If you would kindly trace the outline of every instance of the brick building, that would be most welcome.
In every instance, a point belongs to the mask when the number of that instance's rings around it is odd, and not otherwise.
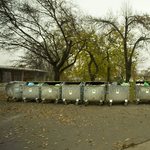
[[[48,76],[48,72],[36,69],[34,69],[20,68],[14,67],[0,66],[0,83],[8,82],[13,81],[46,81]]]

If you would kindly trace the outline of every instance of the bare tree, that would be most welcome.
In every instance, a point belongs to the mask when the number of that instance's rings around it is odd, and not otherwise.
[[[36,55],[30,51],[26,51],[24,55],[25,56],[20,56],[20,59],[18,60],[13,61],[15,65],[19,64],[23,66],[25,66],[29,68],[36,69],[38,69],[51,72],[52,70],[52,65],[46,61],[41,57],[37,55]]]
[[[122,19],[121,17],[117,19],[118,18],[114,18],[114,16],[110,16],[110,18],[108,19],[99,19],[95,18],[91,19],[93,23],[94,22],[95,22],[100,25],[101,25],[106,28],[106,27],[110,29],[111,30],[110,33],[117,32],[118,32],[123,43],[124,57],[125,61],[126,77],[126,82],[129,82],[131,75],[131,70],[132,62],[133,55],[136,49],[140,48],[143,49],[146,43],[150,40],[149,36],[150,16],[146,14],[140,15],[133,15],[133,14],[130,8],[126,5],[122,10],[123,14],[122,15]],[[122,30],[122,25],[124,28],[123,32]]]
[[[59,80],[61,75],[63,71],[72,66],[76,61],[77,57],[84,46],[86,41],[86,33],[82,27],[82,21],[77,14],[79,14],[79,11],[74,5],[63,0],[33,0],[29,3],[22,1],[20,3],[14,0],[9,1],[5,0],[1,0],[0,5],[0,13],[2,17],[0,20],[0,27],[1,31],[0,40],[0,44],[4,50],[13,50],[24,49],[29,51],[38,57],[46,61],[53,66],[54,74],[54,80]],[[64,62],[69,62],[69,64]]]
[[[93,54],[89,51],[87,51],[90,56],[90,60],[91,59],[89,63],[88,64],[88,70],[90,77],[91,81],[94,81],[98,72],[99,69],[96,61]],[[94,73],[93,71],[92,73],[92,63],[94,63],[95,69]]]

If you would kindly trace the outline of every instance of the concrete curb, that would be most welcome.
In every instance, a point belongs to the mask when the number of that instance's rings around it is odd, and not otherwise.
[[[135,147],[124,149],[127,150],[150,150],[150,141],[146,142],[140,144]]]

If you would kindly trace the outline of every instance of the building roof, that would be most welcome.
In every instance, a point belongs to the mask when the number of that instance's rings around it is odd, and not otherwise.
[[[5,66],[1,66],[0,64],[0,69],[5,69],[14,70],[18,70],[27,71],[31,71],[40,72],[47,73],[49,71],[45,71],[37,69],[23,68],[17,67]]]

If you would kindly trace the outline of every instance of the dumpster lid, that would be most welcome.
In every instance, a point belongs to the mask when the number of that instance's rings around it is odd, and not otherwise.
[[[99,85],[106,84],[106,82],[104,81],[88,81],[84,83],[86,84],[95,85]]]
[[[73,84],[72,85],[76,84],[80,84],[84,82],[75,82],[67,81],[63,83],[66,84],[71,84],[69,85]]]
[[[17,83],[22,84],[23,84],[27,83],[24,81],[11,81],[5,85],[9,85]]]
[[[28,87],[29,86],[38,85],[42,85],[44,83],[42,82],[27,82]]]
[[[137,83],[144,84],[146,82],[150,84],[150,81],[136,81],[135,84],[139,84]]]
[[[121,85],[119,81],[115,81],[110,84],[114,85]]]
[[[43,85],[45,84],[50,85],[56,85],[60,84],[58,85],[62,84],[62,81],[46,81],[48,82],[44,82]]]

